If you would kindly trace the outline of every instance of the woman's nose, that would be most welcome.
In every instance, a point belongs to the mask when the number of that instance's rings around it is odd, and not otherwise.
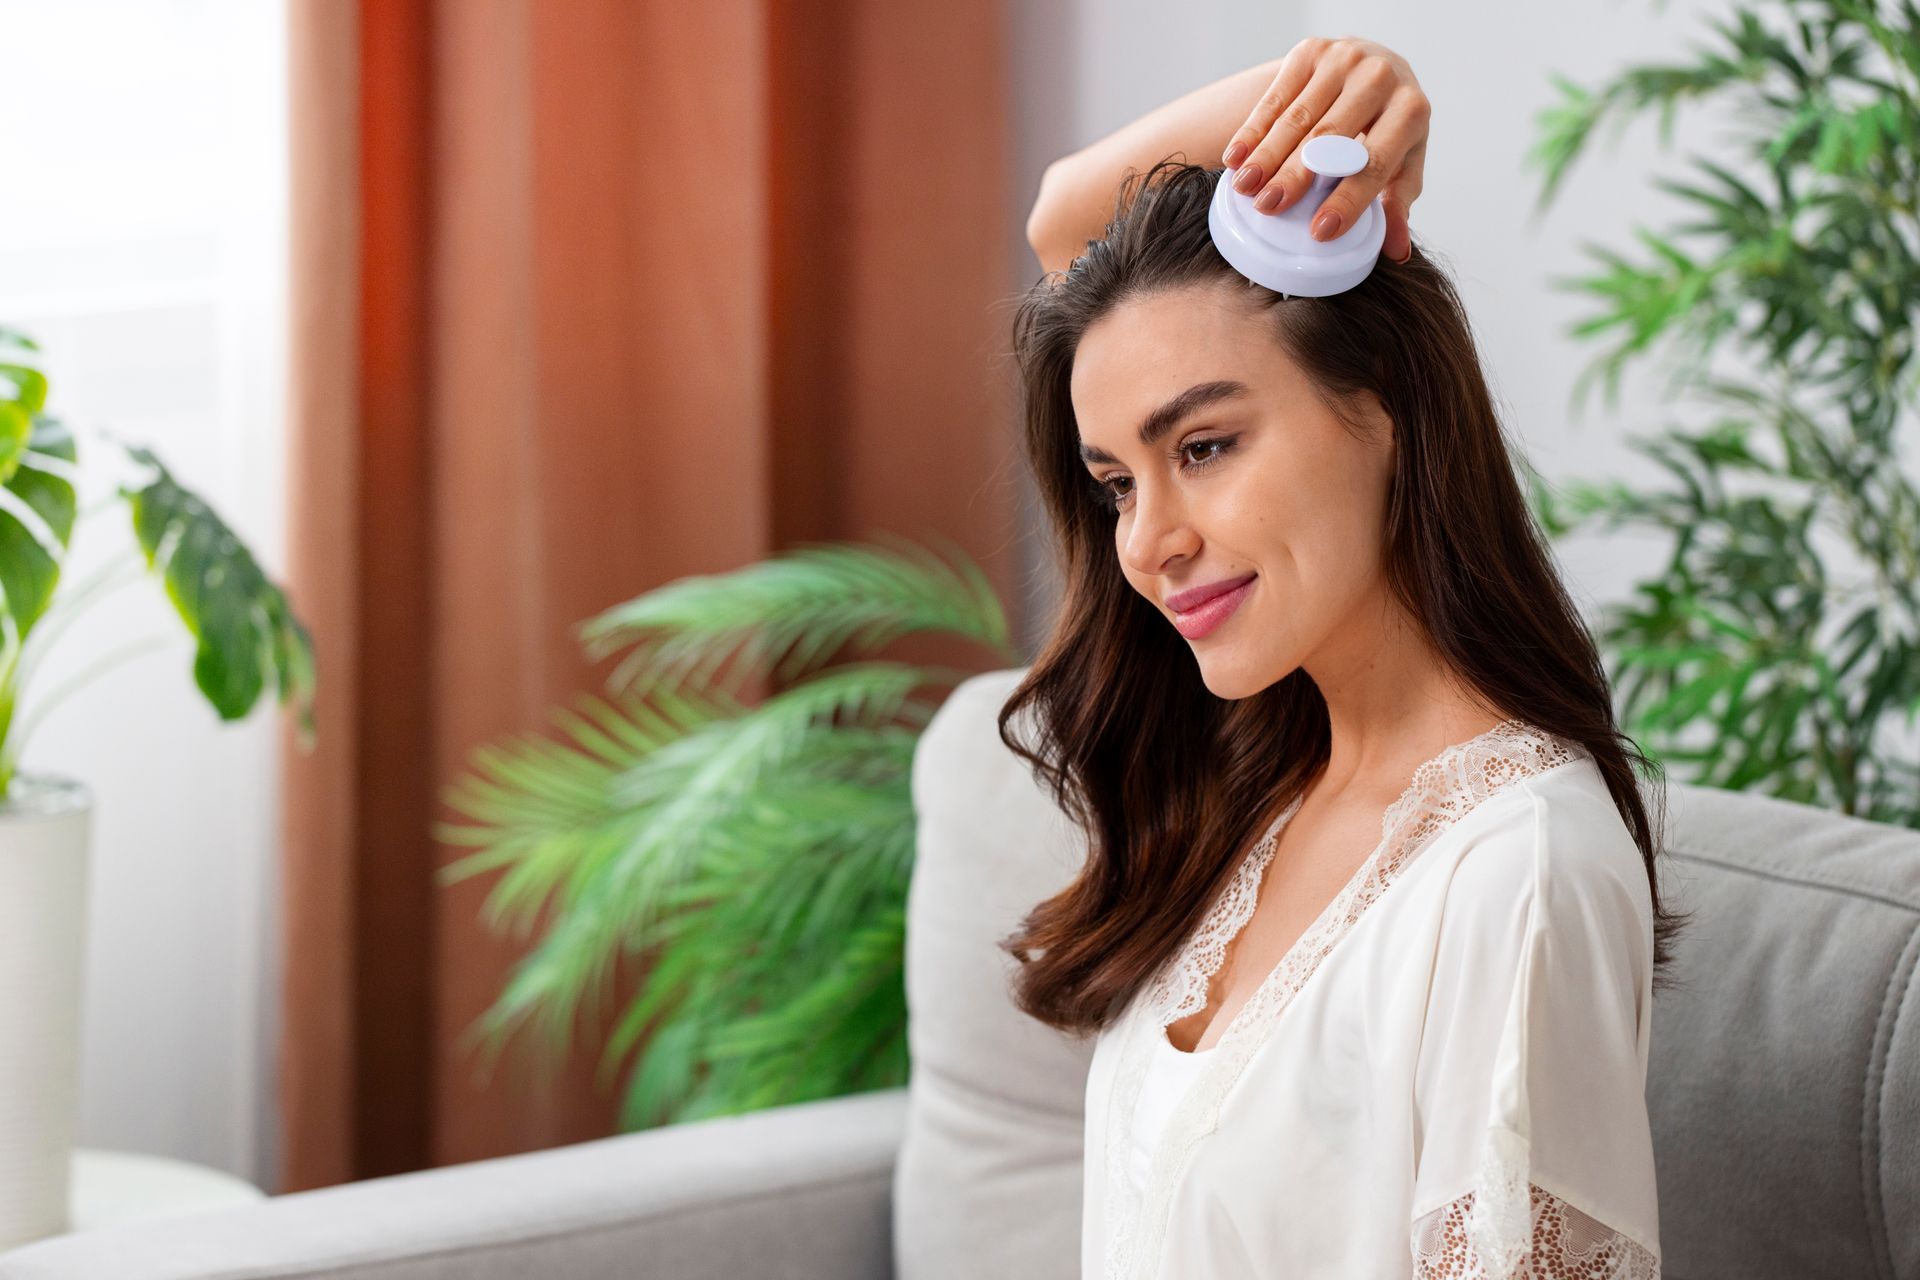
[[[1123,553],[1130,568],[1141,574],[1161,573],[1168,563],[1179,556],[1191,554],[1197,543],[1197,534],[1183,509],[1175,502],[1148,501],[1142,496],[1136,496],[1133,505],[1133,517],[1127,528]]]

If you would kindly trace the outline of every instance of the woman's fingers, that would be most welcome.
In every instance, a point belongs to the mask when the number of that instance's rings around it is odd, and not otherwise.
[[[1325,133],[1365,138],[1370,160],[1363,170],[1342,180],[1316,211],[1312,234],[1323,242],[1348,229],[1375,195],[1396,207],[1388,211],[1388,241],[1382,253],[1403,261],[1411,243],[1405,220],[1419,192],[1430,106],[1405,60],[1379,44],[1350,37],[1333,40],[1316,37],[1301,41],[1289,52],[1273,82],[1230,143],[1225,163],[1236,168],[1235,189],[1255,197],[1255,208],[1274,214],[1298,202],[1308,192],[1313,177],[1299,153],[1302,142]]]
[[[1311,235],[1325,242],[1353,226],[1366,206],[1392,184],[1408,207],[1419,192],[1419,176],[1417,168],[1410,186],[1403,180],[1406,160],[1416,147],[1424,148],[1428,113],[1423,95],[1395,93],[1384,111],[1370,124],[1355,127],[1352,123],[1358,114],[1342,114],[1345,97],[1315,133],[1336,133],[1354,137],[1364,132],[1368,159],[1362,170],[1339,181],[1313,214]],[[1290,198],[1274,210],[1307,197],[1313,176],[1297,155],[1283,170],[1280,179],[1290,189]],[[1364,105],[1349,110],[1357,113],[1368,108]],[[1370,103],[1370,95],[1363,95],[1363,104]]]
[[[1424,141],[1408,154],[1399,174],[1389,181],[1381,197],[1387,225],[1386,235],[1381,254],[1396,262],[1406,262],[1412,248],[1409,221],[1411,203],[1420,195],[1426,145]]]
[[[1240,166],[1233,189],[1256,197],[1256,207],[1275,174],[1313,127],[1341,96],[1347,68],[1332,56],[1322,56],[1315,62],[1310,79],[1274,119],[1267,132]]]
[[[1322,37],[1311,37],[1300,42],[1286,55],[1274,79],[1253,108],[1244,124],[1231,136],[1222,161],[1226,168],[1240,169],[1250,154],[1267,136],[1280,114],[1305,87],[1313,74],[1318,53],[1331,42]]]

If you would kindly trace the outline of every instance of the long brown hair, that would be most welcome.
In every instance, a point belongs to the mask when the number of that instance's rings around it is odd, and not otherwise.
[[[1385,575],[1392,591],[1458,678],[1491,706],[1587,748],[1645,860],[1653,891],[1655,988],[1666,986],[1673,939],[1686,919],[1662,906],[1655,863],[1666,806],[1663,774],[1618,727],[1605,671],[1589,632],[1565,590],[1523,496],[1463,309],[1447,274],[1417,247],[1404,265],[1382,259],[1362,285],[1328,298],[1286,298],[1241,278],[1212,246],[1206,214],[1220,169],[1166,160],[1126,179],[1109,228],[1064,272],[1043,277],[1018,305],[1013,345],[1022,380],[1026,446],[1049,517],[1065,585],[1054,628],[997,719],[1002,740],[1028,763],[1089,838],[1088,860],[1071,885],[1033,908],[1001,946],[1020,961],[1014,998],[1031,1017],[1079,1035],[1100,1030],[1195,928],[1252,841],[1311,780],[1330,753],[1326,702],[1303,668],[1244,700],[1211,695],[1183,639],[1123,577],[1115,556],[1113,520],[1082,464],[1069,385],[1077,345],[1090,324],[1126,300],[1164,289],[1232,282],[1270,316],[1276,338],[1342,419],[1353,426],[1351,396],[1371,391],[1392,420],[1397,445],[1384,533]],[[1650,821],[1634,771],[1656,784],[1660,825]],[[1031,744],[1012,732],[1017,718],[1034,734]]]

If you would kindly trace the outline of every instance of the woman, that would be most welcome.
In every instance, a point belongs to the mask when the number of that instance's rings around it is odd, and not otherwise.
[[[1418,193],[1427,106],[1403,60],[1364,40],[1307,40],[1283,58],[1188,96],[1050,169],[1028,233],[1050,274],[1023,300],[1015,330],[1029,451],[1060,549],[1066,592],[1056,629],[1001,714],[999,731],[1089,834],[1090,858],[1073,884],[1033,910],[1005,946],[1021,962],[1016,998],[1036,1019],[1098,1037],[1087,1083],[1084,1276],[1368,1280],[1396,1276],[1656,1277],[1659,1271],[1654,1167],[1644,1092],[1652,995],[1680,920],[1662,907],[1654,868],[1659,839],[1635,779],[1654,770],[1617,728],[1603,667],[1527,510],[1455,290],[1407,234],[1406,210]],[[1375,162],[1321,206],[1347,218],[1382,190],[1390,225],[1381,261],[1358,287],[1327,298],[1284,298],[1235,274],[1210,242],[1206,211],[1218,170],[1168,160],[1128,177],[1105,233],[1087,223],[1123,170],[1170,152],[1234,147],[1249,189],[1280,189],[1279,209],[1307,187],[1294,147],[1321,131],[1364,135]]]

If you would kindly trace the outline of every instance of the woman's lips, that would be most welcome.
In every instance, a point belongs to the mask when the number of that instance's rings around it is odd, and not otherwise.
[[[1258,581],[1256,575],[1240,586],[1209,599],[1189,611],[1175,614],[1175,626],[1182,636],[1190,640],[1202,639],[1219,627],[1237,608]]]

